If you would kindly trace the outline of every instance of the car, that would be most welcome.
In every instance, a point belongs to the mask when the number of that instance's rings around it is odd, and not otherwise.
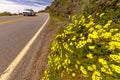
[[[23,16],[35,16],[37,14],[33,11],[35,10],[29,9],[24,9],[23,14]]]

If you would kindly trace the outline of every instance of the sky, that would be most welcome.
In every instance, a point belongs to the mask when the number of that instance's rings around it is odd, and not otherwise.
[[[0,0],[0,12],[5,12],[5,11],[13,13],[18,13],[23,12],[24,9],[33,9],[35,11],[43,10],[47,7],[45,6],[49,6],[52,2],[54,0]]]

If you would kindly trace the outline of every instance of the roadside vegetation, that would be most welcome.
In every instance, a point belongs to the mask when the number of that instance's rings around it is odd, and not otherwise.
[[[48,64],[47,68],[44,73],[42,80],[120,80],[120,1],[118,0],[86,0],[82,1],[76,0],[80,3],[84,3],[85,4],[80,7],[84,8],[75,14],[74,16],[75,13],[71,13],[68,15],[74,15],[72,19],[67,27],[63,27],[56,36],[52,44],[51,45],[51,52],[48,58]],[[71,2],[74,0],[66,0],[66,2],[61,2],[64,0],[55,0],[52,6],[53,7],[49,7],[50,12],[53,12],[54,8],[54,6],[61,5],[61,4],[64,5],[61,10],[67,6],[68,9],[69,5],[65,3],[72,1]],[[59,13],[55,13],[60,11],[56,9],[54,10],[56,10],[54,14],[58,15],[62,14],[62,16],[66,16],[67,14],[64,14],[67,12]],[[72,5],[77,4],[77,3],[72,4],[73,3],[69,3]],[[53,22],[50,24],[54,24],[57,22]],[[72,10],[75,8],[75,10],[79,9],[75,7]],[[57,5],[54,4],[57,3]],[[86,1],[88,2],[83,2]],[[60,6],[58,7],[61,8]],[[53,9],[52,11],[50,10]]]
[[[9,16],[13,15],[9,12],[2,12],[4,13],[0,13],[0,16]]]
[[[52,13],[50,13],[50,22],[49,26],[50,28],[57,29],[56,33],[57,31],[56,36],[58,34],[65,29],[65,28],[69,23],[70,20],[65,18],[61,16],[58,16]]]

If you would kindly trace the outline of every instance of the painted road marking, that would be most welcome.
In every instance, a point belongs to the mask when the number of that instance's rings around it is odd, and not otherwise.
[[[24,56],[30,48],[34,41],[36,40],[40,33],[47,23],[50,17],[48,17],[45,22],[37,32],[27,44],[18,55],[8,67],[3,73],[0,78],[0,80],[8,80],[9,79],[11,74],[15,69],[20,62],[23,58]]]
[[[24,18],[20,18],[13,20],[11,20],[0,22],[0,24],[4,24],[12,22],[14,22],[26,19],[26,17]]]

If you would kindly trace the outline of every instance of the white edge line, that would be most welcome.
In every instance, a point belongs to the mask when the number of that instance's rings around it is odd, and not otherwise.
[[[32,38],[22,50],[18,55],[11,63],[8,67],[3,73],[0,77],[0,80],[8,80],[11,74],[15,69],[20,62],[23,58],[24,56],[30,48],[31,46],[34,42],[40,33],[47,23],[50,17],[48,17],[44,24],[42,26]]]

